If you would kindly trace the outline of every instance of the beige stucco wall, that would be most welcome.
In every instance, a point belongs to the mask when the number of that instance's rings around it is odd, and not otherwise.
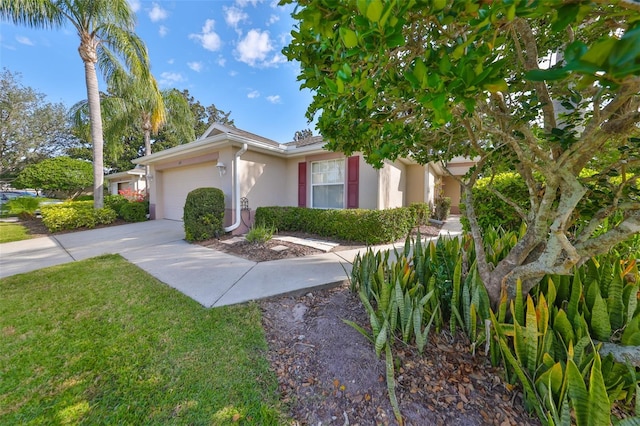
[[[287,193],[292,190],[287,187],[288,175],[287,161],[284,159],[255,152],[249,150],[241,156],[240,169],[240,178],[241,196],[248,198],[250,208],[253,210],[258,207],[265,206],[272,206],[276,205],[280,206],[287,205]]]
[[[378,190],[379,178],[378,171],[366,162],[362,154],[358,153],[360,159],[359,164],[359,208],[368,209],[376,209],[378,204]]]
[[[406,186],[407,190],[406,201],[406,205],[413,203],[425,202],[425,167],[421,165],[415,165],[406,165]]]
[[[460,183],[453,178],[449,176],[445,176],[442,180],[443,183],[442,187],[443,191],[445,197],[451,198],[451,213],[457,214],[460,212],[459,208],[461,191],[460,190]]]
[[[386,162],[379,172],[379,189],[378,208],[383,209],[401,207],[405,205],[406,199],[406,166],[397,161],[393,163]]]

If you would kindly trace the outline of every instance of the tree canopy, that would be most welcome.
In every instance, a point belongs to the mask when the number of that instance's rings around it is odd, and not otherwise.
[[[315,92],[307,114],[310,120],[318,114],[318,129],[329,142],[327,147],[350,154],[359,150],[375,167],[399,157],[410,157],[422,164],[432,161],[446,162],[459,154],[476,160],[476,165],[462,181],[481,276],[493,301],[498,301],[503,285],[513,297],[517,279],[522,280],[526,291],[546,273],[569,274],[575,266],[640,232],[640,200],[637,183],[640,160],[640,15],[634,2],[511,1],[493,2],[426,0],[368,1],[300,0],[293,15],[299,22],[284,53],[291,60],[300,61],[302,86]],[[515,169],[528,184],[528,208],[516,207],[527,225],[526,234],[506,258],[494,265],[488,263],[474,210],[471,188],[478,179],[506,169]],[[596,168],[596,174],[580,175],[586,168]],[[604,223],[615,224],[602,232]]]
[[[27,165],[62,153],[77,143],[72,134],[64,105],[46,102],[45,95],[30,87],[23,86],[20,82],[20,75],[5,69],[0,73],[0,178],[13,178]]]
[[[92,176],[92,166],[90,162],[62,156],[44,160],[36,164],[31,164],[21,171],[14,182],[15,188],[30,188],[38,190],[53,191],[61,193],[66,197],[73,198],[81,193],[91,187],[93,181]]]

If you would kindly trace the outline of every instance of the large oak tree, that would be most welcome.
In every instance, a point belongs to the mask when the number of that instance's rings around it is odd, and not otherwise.
[[[640,162],[640,12],[636,1],[479,1],[412,0],[380,1],[299,0],[293,16],[299,22],[284,52],[289,59],[299,61],[301,85],[315,92],[307,117],[318,115],[318,127],[331,149],[350,153],[362,150],[370,163],[379,166],[385,161],[408,155],[421,163],[447,161],[460,154],[477,160],[477,165],[462,181],[480,274],[494,304],[504,287],[512,298],[519,278],[527,291],[545,274],[570,274],[575,266],[640,232],[640,200],[637,187]],[[495,266],[488,262],[474,209],[472,188],[477,179],[508,168],[518,171],[528,186],[528,208],[516,207],[527,226],[526,233],[509,254]],[[598,173],[584,173],[594,167]]]

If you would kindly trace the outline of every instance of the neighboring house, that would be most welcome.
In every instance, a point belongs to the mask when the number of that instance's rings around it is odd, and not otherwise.
[[[383,209],[410,205],[415,202],[432,203],[439,191],[452,198],[452,212],[459,212],[460,187],[438,164],[420,165],[409,159],[387,162],[378,170],[367,164],[360,153],[346,158],[343,154],[326,151],[321,137],[316,136],[300,141],[283,144],[239,129],[214,123],[198,140],[133,160],[140,166],[149,166],[150,215],[152,219],[182,220],[184,206],[187,194],[192,190],[201,187],[218,187],[224,192],[226,203],[226,231],[242,232],[253,223],[255,208],[263,206],[298,206],[314,208],[350,208]],[[449,164],[449,169],[456,175],[463,175],[473,163],[461,159]]]
[[[105,175],[105,179],[107,182],[108,190],[109,194],[114,195],[119,194],[119,191],[129,189],[137,192],[144,193],[146,189],[145,171],[144,167],[137,167],[128,171]]]

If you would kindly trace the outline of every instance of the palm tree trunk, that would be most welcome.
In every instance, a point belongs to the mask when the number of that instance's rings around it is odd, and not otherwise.
[[[94,62],[88,61],[84,61],[87,92],[87,96],[89,107],[91,134],[93,149],[93,164],[94,184],[93,188],[94,204],[95,209],[104,207],[104,185],[103,134],[101,114],[100,99],[97,76]]]

